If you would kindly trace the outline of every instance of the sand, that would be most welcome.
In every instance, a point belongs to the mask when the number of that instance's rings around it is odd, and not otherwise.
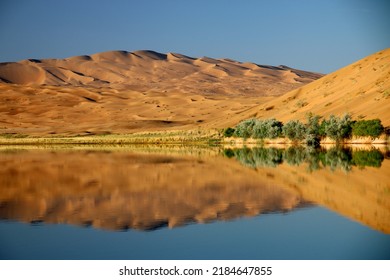
[[[270,118],[275,117],[284,122],[293,119],[305,120],[306,114],[310,112],[326,117],[332,114],[339,116],[349,113],[354,120],[379,118],[385,126],[390,126],[390,48],[371,55],[341,69],[299,88],[254,107],[241,114],[238,118],[245,119],[250,117],[263,118]],[[224,121],[226,126],[232,123],[221,118],[220,120],[215,120],[215,124],[222,125]]]
[[[194,58],[174,53],[163,54],[152,51],[113,51],[64,59],[25,60],[20,62],[0,64],[0,134],[19,134],[40,136],[57,135],[87,135],[112,133],[117,134],[147,131],[220,129],[235,125],[242,120],[249,118],[276,118],[284,122],[293,119],[304,120],[308,112],[327,117],[331,114],[340,116],[349,113],[355,119],[365,119],[380,118],[385,126],[390,126],[390,49],[385,49],[325,76],[283,66],[270,66],[238,62],[230,59]]]
[[[152,51],[111,51],[87,56],[80,56],[63,59],[33,59],[17,62],[0,64],[0,114],[0,133],[16,133],[32,135],[67,135],[115,133],[127,133],[152,130],[208,128],[210,122],[221,117],[236,122],[236,115],[246,110],[308,83],[323,75],[289,68],[283,65],[279,67],[238,62],[230,59],[194,58],[174,53],[163,54]]]

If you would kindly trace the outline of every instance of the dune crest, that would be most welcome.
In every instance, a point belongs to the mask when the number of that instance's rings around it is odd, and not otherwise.
[[[82,135],[163,130],[204,130],[234,126],[243,119],[254,118],[276,118],[284,122],[293,119],[304,120],[308,112],[327,117],[331,114],[340,115],[350,113],[354,119],[365,119],[380,118],[385,126],[390,126],[390,113],[388,109],[390,94],[390,49],[386,49],[325,76],[288,67],[283,65],[275,66],[262,65],[248,62],[243,63],[229,59],[195,58],[175,53],[162,54],[154,51],[112,51],[85,56],[77,56],[64,59],[33,59],[17,62],[0,64],[0,134],[55,135]]]
[[[110,51],[89,55],[76,56],[63,59],[34,59],[0,64],[0,134],[22,134],[42,136],[59,134],[64,135],[73,135],[119,133],[130,133],[139,131],[207,128],[211,121],[221,116],[234,120],[237,113],[259,104],[321,77],[321,74],[287,68],[244,63],[229,59],[195,58],[176,53],[164,54],[149,50],[129,51]]]
[[[225,94],[235,93],[263,95],[269,93],[267,85],[270,81],[262,80],[251,81],[257,86],[250,91],[237,88],[232,91],[231,89],[234,84],[240,84],[249,71],[251,77],[263,78],[268,75],[271,79],[277,76],[277,82],[281,85],[276,86],[277,90],[272,91],[272,95],[278,95],[301,85],[302,81],[289,79],[285,79],[282,73],[291,70],[276,67],[271,70],[265,68],[253,69],[233,60],[203,57],[198,59],[176,53],[164,54],[149,50],[142,50],[133,52],[121,51],[109,51],[91,55],[77,56],[64,59],[52,59],[34,60],[6,63],[0,63],[0,79],[4,82],[27,85],[44,85],[67,86],[110,87],[136,90],[141,86],[150,91],[157,87],[161,90],[170,90],[172,83],[180,79],[179,88],[184,88],[188,91],[195,92],[199,90],[198,83],[207,82],[220,82],[220,87]],[[320,77],[320,74],[297,70],[308,80],[303,82],[309,82]]]

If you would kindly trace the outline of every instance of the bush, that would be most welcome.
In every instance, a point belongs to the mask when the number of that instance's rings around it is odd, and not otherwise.
[[[256,119],[247,119],[249,120],[244,120],[239,123],[236,127],[234,134],[234,136],[245,138],[248,138],[252,136],[253,128],[253,127],[256,123]]]
[[[321,116],[310,114],[308,116],[307,114],[306,134],[305,140],[307,145],[312,146],[319,146],[321,137],[320,126],[321,128],[319,121]]]
[[[306,134],[306,130],[305,126],[299,121],[297,120],[293,120],[288,122],[283,126],[283,134],[289,139],[293,141],[299,141],[304,139]]]
[[[276,138],[280,136],[282,132],[282,124],[281,122],[276,120],[277,119],[269,119],[265,120],[256,120],[256,122],[253,128],[252,135],[253,138],[263,139],[267,138],[272,139]]]
[[[348,113],[341,118],[336,117],[332,114],[326,122],[325,120],[325,132],[328,137],[338,142],[343,139],[348,138],[351,136],[352,127],[351,126],[352,124],[351,117]]]
[[[234,136],[243,138],[247,138],[251,137],[259,139],[263,139],[267,138],[272,139],[279,137],[282,135],[293,141],[300,141],[304,140],[308,146],[319,146],[321,138],[326,136],[338,142],[353,135],[358,136],[369,136],[373,138],[378,137],[381,133],[386,132],[379,119],[369,120],[362,120],[354,122],[351,120],[351,116],[347,114],[340,118],[330,114],[329,119],[320,122],[321,117],[310,113],[307,117],[307,122],[304,124],[297,120],[292,120],[284,125],[279,121],[273,118],[264,120],[252,119],[243,120],[234,128],[228,128],[224,130],[224,136],[229,137]]]
[[[376,138],[380,136],[383,132],[384,128],[379,119],[374,119],[372,120],[363,120],[357,121],[352,124],[352,134],[355,136],[368,136],[372,138]]]
[[[224,137],[232,137],[235,131],[235,129],[230,127],[226,128],[228,129],[225,129],[223,133]]]

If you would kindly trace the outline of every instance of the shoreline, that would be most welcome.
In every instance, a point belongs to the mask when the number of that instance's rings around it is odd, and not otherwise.
[[[118,134],[75,136],[45,136],[41,137],[37,136],[15,135],[0,136],[0,146],[57,145],[143,145],[177,145],[194,146],[198,145],[217,146],[232,146],[236,147],[245,146],[292,146],[297,145],[306,146],[305,142],[293,142],[285,138],[269,139],[260,140],[251,138],[245,139],[232,137],[228,138],[222,137],[220,133],[216,130],[211,132],[191,131],[150,132],[130,134]],[[377,146],[382,147],[390,145],[389,136],[383,136],[375,139],[365,138],[358,138],[346,139],[337,144],[344,146],[351,146],[355,147],[364,146]],[[321,147],[337,145],[336,141],[326,138],[319,143]]]

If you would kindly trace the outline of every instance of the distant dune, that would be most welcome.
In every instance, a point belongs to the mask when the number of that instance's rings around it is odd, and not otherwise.
[[[107,87],[118,89],[130,89],[140,91],[177,91],[193,93],[253,94],[258,95],[279,95],[321,77],[319,74],[297,70],[282,66],[277,67],[238,62],[230,59],[215,59],[206,57],[194,58],[174,53],[163,54],[152,51],[137,51],[133,52],[119,51],[110,51],[87,56],[78,56],[65,59],[31,59],[18,62],[0,63],[0,80],[10,83],[28,85],[82,86],[98,88]]]
[[[129,133],[141,131],[210,129],[233,126],[243,119],[252,117],[265,118],[274,117],[284,121],[291,119],[303,119],[308,111],[322,115],[351,113],[354,118],[371,118],[380,117],[385,125],[390,125],[389,99],[390,95],[390,49],[386,49],[326,76],[283,66],[270,66],[238,62],[230,59],[196,58],[174,53],[163,54],[152,51],[113,51],[64,59],[31,59],[18,62],[0,63],[0,134],[11,133],[34,135],[72,135],[118,133]]]

